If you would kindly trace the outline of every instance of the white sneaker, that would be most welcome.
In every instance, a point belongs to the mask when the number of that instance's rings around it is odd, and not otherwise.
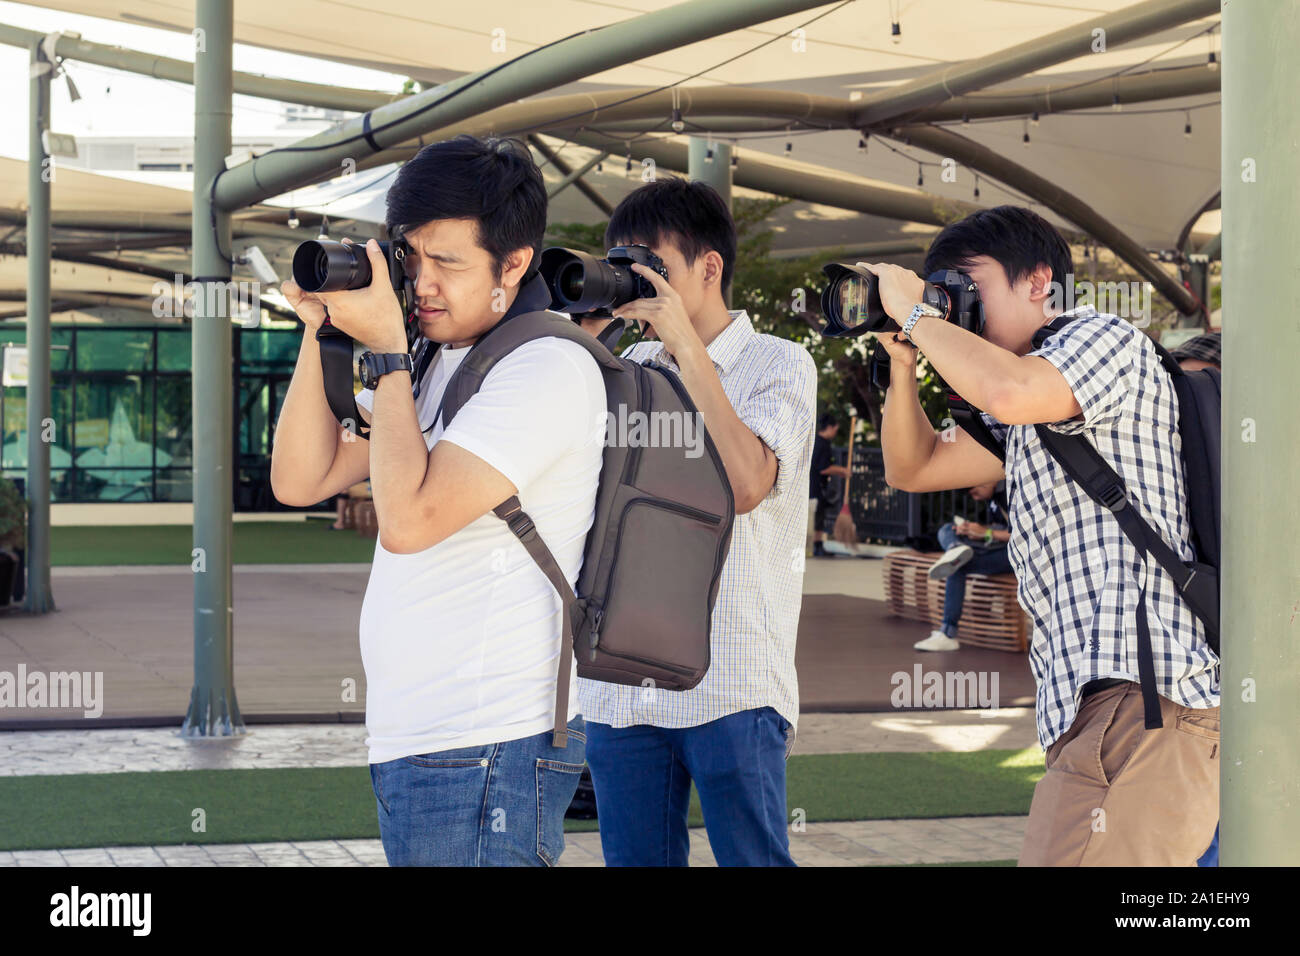
[[[914,649],[922,651],[953,651],[959,649],[959,642],[939,630],[935,630],[926,638],[914,644]]]
[[[973,548],[964,544],[958,544],[946,551],[943,556],[932,565],[928,573],[930,578],[934,580],[944,580],[957,570],[970,561],[974,554]]]

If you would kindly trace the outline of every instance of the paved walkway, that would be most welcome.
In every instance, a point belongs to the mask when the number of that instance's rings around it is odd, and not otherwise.
[[[256,725],[240,738],[185,739],[169,728],[0,732],[0,777],[64,774],[211,769],[253,769],[366,766],[365,726],[356,724]],[[1032,709],[1008,708],[997,711],[968,710],[879,714],[806,714],[801,716],[794,754],[959,751],[994,749],[1022,749],[1036,744]]]
[[[81,706],[50,706],[64,701],[0,705],[0,730],[98,726],[177,726],[183,717],[193,684],[193,585],[189,565],[134,568],[58,568],[57,612],[37,617],[14,613],[0,615],[0,674],[80,674],[94,695],[82,695]],[[355,630],[370,569],[364,564],[318,565],[240,565],[234,570],[234,670],[240,710],[260,722],[361,721],[367,689]],[[916,653],[911,645],[927,633],[925,624],[889,616],[881,601],[881,560],[827,557],[807,561],[797,660],[805,711],[891,711],[897,674],[911,674],[916,665],[947,672],[998,675],[998,699],[1004,707],[1032,701],[1032,682],[1026,656],[972,648],[941,654]]]
[[[106,714],[123,706],[136,714],[167,714],[188,695],[191,678],[191,590],[188,567],[59,568],[61,612],[42,619],[15,617],[0,619],[0,669],[21,660],[32,670],[112,670],[119,676]],[[338,700],[341,676],[358,676],[358,702],[365,698],[356,651],[354,619],[370,568],[354,565],[248,565],[236,567],[236,662],[244,712],[338,711],[342,718],[360,719],[363,704]],[[365,766],[365,727],[359,723],[254,724],[244,736],[220,739],[182,739],[175,728],[5,731],[0,720],[0,776],[179,770]],[[802,866],[860,866],[1014,859],[1019,854],[1023,816],[809,823],[791,834],[791,853]],[[1036,744],[1032,709],[1005,708],[998,710],[802,714],[795,754],[951,751],[1025,748]],[[384,866],[385,860],[378,840],[330,840],[290,843],[91,848],[74,850],[0,851],[0,866]],[[809,560],[804,593],[882,599],[879,561],[858,559]],[[599,832],[569,833],[561,866],[602,866]],[[715,866],[704,829],[691,830],[691,866]],[[310,669],[305,670],[298,653],[290,664],[265,638],[297,651],[310,647]],[[147,593],[163,600],[132,600]]]
[[[1009,860],[1018,857],[1025,816],[1001,816],[928,819],[809,823],[803,832],[791,832],[791,852],[799,866],[857,866]],[[387,866],[379,840],[329,840],[274,843],[105,848],[0,852],[0,867],[29,866],[89,866],[100,867],[157,866]],[[568,834],[560,866],[603,866],[598,832]],[[691,829],[690,866],[717,866],[703,828]]]

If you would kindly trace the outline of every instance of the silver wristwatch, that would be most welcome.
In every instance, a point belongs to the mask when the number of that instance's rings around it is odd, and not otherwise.
[[[923,316],[941,318],[944,313],[936,307],[925,303],[915,305],[902,327],[902,334],[911,342],[911,332],[917,321]]]

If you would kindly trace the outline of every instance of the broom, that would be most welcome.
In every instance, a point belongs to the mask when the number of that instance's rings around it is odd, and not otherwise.
[[[850,511],[850,490],[851,472],[853,461],[853,446],[856,418],[852,416],[850,420],[848,456],[849,475],[845,479],[844,496],[841,510],[834,523],[833,534],[834,540],[846,546],[851,550],[858,544],[858,535]]]

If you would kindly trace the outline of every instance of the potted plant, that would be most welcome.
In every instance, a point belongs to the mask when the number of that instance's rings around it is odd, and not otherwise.
[[[14,483],[8,478],[0,477],[0,606],[10,604],[15,590],[15,579],[21,564],[21,553],[25,547],[27,512],[26,502]]]

